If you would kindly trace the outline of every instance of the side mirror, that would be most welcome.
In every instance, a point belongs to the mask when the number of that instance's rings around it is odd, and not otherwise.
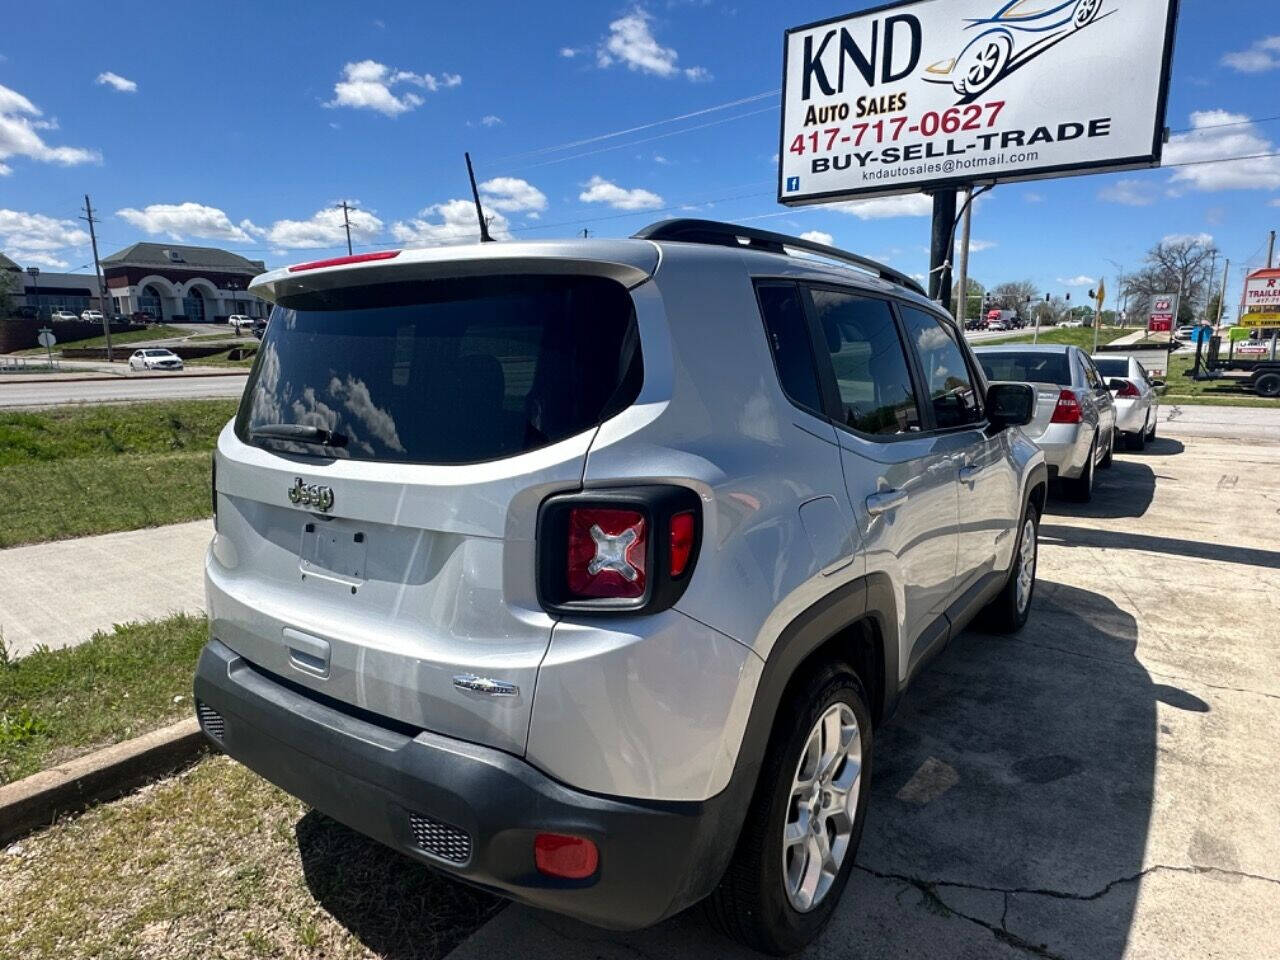
[[[1148,382],[1151,387],[1163,387],[1166,385],[1164,379],[1150,379]]]
[[[1124,388],[1126,381],[1122,379],[1114,378],[1108,379],[1108,389],[1111,391],[1118,391]]]
[[[988,387],[986,398],[987,419],[996,430],[1012,426],[1022,426],[1031,422],[1034,417],[1037,397],[1035,388],[1026,383],[995,383]]]

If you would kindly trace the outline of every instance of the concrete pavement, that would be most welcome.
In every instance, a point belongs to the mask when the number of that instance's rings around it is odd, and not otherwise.
[[[1280,408],[1233,407],[1208,405],[1180,405],[1173,399],[1161,399],[1159,411],[1159,431],[1173,436],[1252,440],[1280,441]]]
[[[161,399],[183,399],[217,397],[238,397],[243,394],[247,373],[222,376],[184,376],[180,374],[145,377],[131,377],[109,380],[84,380],[72,378],[26,382],[17,378],[0,381],[0,407],[26,408],[81,403],[109,403]]]
[[[872,804],[855,871],[826,933],[805,957],[1079,958],[1086,960],[1273,957],[1280,938],[1280,754],[1280,647],[1274,627],[1280,610],[1280,444],[1163,436],[1141,453],[1120,453],[1111,470],[1100,472],[1095,500],[1086,506],[1051,500],[1042,527],[1039,581],[1031,621],[1012,639],[967,631],[922,674],[892,721],[877,733]],[[645,932],[614,934],[515,905],[505,910],[451,954],[451,960],[485,960],[514,950],[528,960],[610,960],[753,957],[711,931],[696,909]]]
[[[204,552],[213,534],[211,519],[188,523],[3,549],[0,557],[0,632],[11,655],[23,655],[41,644],[56,648],[74,645],[88,639],[96,630],[110,630],[113,624],[160,617],[177,612],[200,612],[204,603],[202,571]]]

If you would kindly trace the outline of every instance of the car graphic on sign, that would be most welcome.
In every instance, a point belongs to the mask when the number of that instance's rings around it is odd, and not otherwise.
[[[937,62],[926,68],[924,79],[936,83],[949,83],[964,103],[988,90],[1005,76],[1097,19],[1104,0],[1009,0],[991,18],[970,20],[964,31],[978,31],[956,57]]]

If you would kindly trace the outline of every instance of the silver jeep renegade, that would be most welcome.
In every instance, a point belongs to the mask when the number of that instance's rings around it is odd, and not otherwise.
[[[837,903],[854,861],[870,792],[874,736],[918,670],[980,612],[991,630],[1017,630],[1027,618],[1035,582],[1037,527],[1047,488],[1043,456],[1018,428],[1033,416],[1034,390],[1021,382],[989,385],[955,325],[908,277],[856,255],[790,237],[709,221],[659,222],[630,239],[508,243],[375,253],[298,265],[259,276],[251,290],[276,304],[236,419],[221,432],[213,464],[216,531],[205,566],[211,634],[194,681],[202,729],[222,750],[322,812],[436,869],[518,900],[620,930],[653,924],[703,899],[719,928],[761,951],[790,953],[816,937]]]

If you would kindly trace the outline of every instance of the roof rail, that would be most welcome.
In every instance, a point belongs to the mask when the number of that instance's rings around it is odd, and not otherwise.
[[[725,222],[701,219],[677,218],[657,222],[638,231],[633,238],[655,241],[675,241],[741,247],[775,253],[786,254],[786,248],[801,250],[851,265],[926,296],[925,290],[915,279],[889,266],[874,260],[824,244],[783,234]]]

